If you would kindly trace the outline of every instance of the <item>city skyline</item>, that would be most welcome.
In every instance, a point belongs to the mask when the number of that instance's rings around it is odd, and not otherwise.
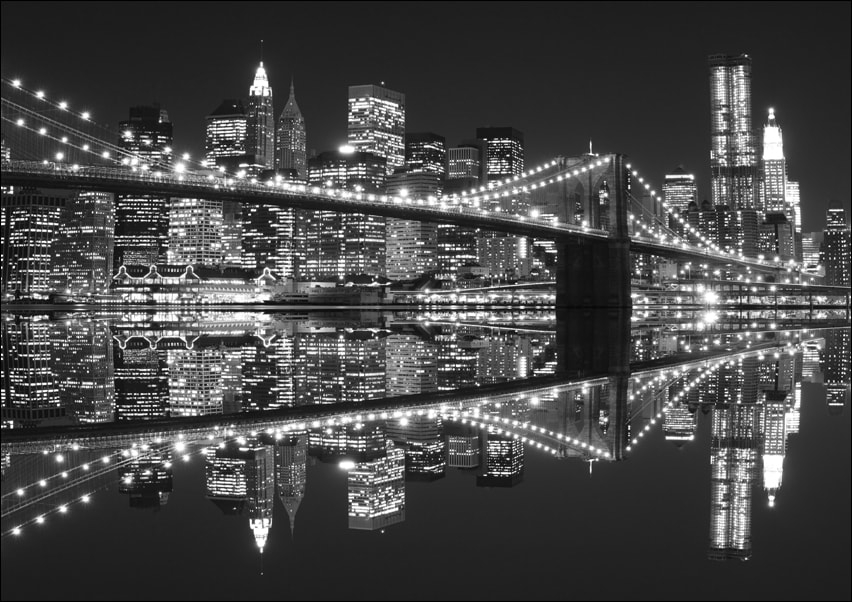
[[[747,54],[752,58],[752,130],[759,133],[767,108],[774,107],[782,127],[790,178],[800,182],[804,231],[818,230],[830,198],[849,206],[849,188],[844,173],[849,163],[849,80],[831,76],[849,71],[849,35],[825,31],[848,21],[849,5],[784,5],[767,12],[763,5],[738,4],[741,22],[724,21],[726,30],[719,29],[724,5],[699,5],[692,25],[681,33],[663,26],[668,10],[664,5],[614,6],[639,20],[640,27],[613,26],[614,45],[594,25],[571,36],[583,60],[565,52],[564,69],[577,75],[552,77],[553,64],[563,61],[555,51],[556,25],[563,20],[595,22],[608,8],[585,5],[524,5],[520,13],[541,16],[544,30],[535,35],[536,49],[517,56],[489,46],[490,60],[459,61],[453,33],[479,14],[474,6],[461,5],[457,20],[440,20],[441,5],[412,7],[425,23],[416,33],[399,26],[401,7],[381,12],[335,6],[342,16],[333,23],[284,36],[247,26],[244,33],[236,25],[238,42],[220,50],[210,43],[221,25],[186,6],[172,4],[163,29],[170,43],[152,49],[147,61],[114,60],[92,46],[107,47],[114,28],[107,25],[127,8],[94,10],[92,26],[100,26],[99,36],[75,36],[81,55],[98,60],[85,71],[74,66],[79,58],[45,40],[63,40],[62,26],[40,18],[46,36],[35,47],[6,25],[3,36],[4,76],[22,78],[26,83],[69,98],[69,102],[86,103],[98,122],[113,127],[126,118],[127,107],[159,101],[175,125],[175,146],[201,156],[205,117],[225,98],[243,97],[259,62],[259,39],[264,38],[263,58],[271,86],[278,90],[275,118],[282,111],[291,77],[298,88],[299,105],[308,125],[308,152],[333,150],[346,141],[346,91],[349,85],[384,84],[407,95],[407,132],[430,131],[445,136],[449,147],[472,136],[477,126],[511,126],[525,133],[527,163],[583,152],[591,139],[596,150],[628,153],[658,186],[679,163],[696,176],[700,199],[710,198],[710,132],[706,61],[710,53]],[[342,57],[329,50],[346,35],[336,24],[347,22],[366,35],[384,31],[402,50],[377,56],[373,50],[357,48]],[[480,20],[480,31],[519,37],[511,47],[528,46],[533,38],[508,17],[509,8],[498,6]],[[201,49],[208,60],[189,61],[198,80],[183,79],[185,68],[167,58],[189,56]],[[30,18],[28,7],[7,3],[3,5],[4,24]],[[288,17],[314,23],[316,7],[287,4]],[[636,90],[626,111],[609,100],[623,87]],[[819,36],[810,43],[805,40],[808,20],[819,18]],[[621,49],[638,45],[661,66],[651,68],[643,53],[628,55]],[[811,51],[803,57],[788,40],[793,36]],[[572,82],[581,80],[589,94],[577,94]],[[625,62],[624,70],[613,69],[625,55]],[[465,37],[474,45],[478,35],[467,33]],[[447,106],[452,98],[464,98],[464,102]],[[132,33],[132,24],[123,29],[122,36]],[[56,14],[72,9],[56,5]],[[659,140],[673,141],[672,146],[660,146]],[[709,34],[694,35],[695,26]],[[96,79],[107,70],[113,77]],[[445,35],[426,35],[441,29]],[[444,62],[453,68],[434,68]]]

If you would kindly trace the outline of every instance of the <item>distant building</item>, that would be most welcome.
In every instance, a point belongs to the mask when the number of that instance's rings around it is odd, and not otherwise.
[[[688,208],[690,202],[697,202],[697,190],[694,174],[686,173],[683,166],[679,166],[672,172],[665,175],[665,180],[663,186],[663,193],[664,199],[668,206],[669,211],[674,212],[679,212]]]
[[[169,231],[168,262],[172,264],[199,264],[211,266],[222,264],[223,256],[223,216],[222,201],[188,198],[172,198],[169,210]]]
[[[306,127],[304,119],[295,98],[294,85],[291,80],[290,95],[278,121],[276,140],[276,169],[290,169],[296,171],[300,179],[307,180],[306,135]]]
[[[129,111],[129,119],[119,123],[119,135],[118,146],[132,154],[143,164],[163,166],[171,166],[173,155],[173,125],[169,120],[168,113],[157,104],[149,106],[139,106],[131,107]]]
[[[446,172],[447,164],[447,151],[445,137],[427,131],[426,133],[406,133],[405,144],[405,171],[414,173],[423,172],[436,174],[443,179]]]
[[[348,142],[358,151],[372,153],[386,160],[386,174],[391,174],[395,169],[404,165],[405,159],[405,95],[382,86],[372,85],[354,85],[349,87],[348,112]]]
[[[438,223],[386,218],[386,276],[393,280],[415,279],[427,274],[435,273],[438,268]],[[388,179],[387,194],[436,204],[441,195],[441,178],[439,174],[431,171],[412,172],[406,171],[393,174]]]
[[[207,167],[214,168],[224,164],[226,159],[239,160],[254,162],[254,156],[249,153],[246,144],[248,121],[245,108],[240,100],[224,100],[206,119],[205,155]]]
[[[68,199],[63,210],[59,236],[54,246],[54,268],[51,280],[53,290],[78,295],[90,295],[107,292],[111,281],[113,266],[115,211],[112,193],[82,191]]]
[[[824,232],[822,249],[824,258],[825,274],[825,284],[844,286],[852,285],[852,251],[850,251],[852,230],[846,220],[845,210],[838,201],[831,201],[826,216],[826,227]]]
[[[476,130],[476,138],[486,142],[486,173],[489,181],[499,180],[521,174],[524,169],[524,140],[523,133],[511,127],[483,127]]]

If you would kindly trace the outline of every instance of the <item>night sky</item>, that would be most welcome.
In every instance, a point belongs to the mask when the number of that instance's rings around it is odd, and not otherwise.
[[[2,7],[2,74],[92,113],[96,121],[116,127],[130,106],[159,101],[175,125],[176,149],[202,155],[204,119],[224,98],[246,97],[260,56],[260,38],[264,39],[263,57],[275,95],[276,118],[285,104],[290,77],[295,77],[297,99],[307,122],[309,152],[335,149],[345,141],[347,86],[380,82],[407,95],[407,131],[432,131],[444,135],[450,145],[474,136],[475,127],[510,125],[524,131],[529,166],[561,154],[574,155],[587,151],[590,137],[597,152],[625,152],[659,188],[665,173],[680,164],[697,174],[701,198],[709,197],[709,97],[707,55],[748,53],[753,59],[753,120],[759,136],[768,106],[774,107],[783,132],[790,178],[800,180],[805,231],[822,229],[829,198],[850,206],[850,3],[454,3],[167,3],[3,2]]]

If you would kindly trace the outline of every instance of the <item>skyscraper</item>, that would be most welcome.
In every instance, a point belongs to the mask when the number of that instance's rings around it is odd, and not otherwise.
[[[113,266],[113,252],[115,224],[113,193],[81,191],[67,200],[63,210],[59,236],[54,246],[54,269],[52,273],[52,286],[53,290],[89,295],[106,292],[110,285]]]
[[[118,146],[139,158],[140,162],[149,164],[166,166],[172,163],[173,151],[173,125],[169,120],[168,113],[157,104],[149,106],[138,106],[129,108],[129,119],[119,123],[119,135]]]
[[[767,121],[763,131],[762,179],[761,184],[761,206],[767,213],[786,212],[786,189],[787,185],[786,162],[784,158],[782,132],[776,122],[774,109],[770,108]]]
[[[665,175],[665,180],[663,186],[663,191],[664,199],[667,204],[670,211],[675,212],[679,212],[687,209],[690,202],[697,202],[697,190],[694,174],[687,173],[681,164],[672,172]]]
[[[248,122],[245,108],[240,100],[224,100],[206,119],[205,157],[207,167],[214,168],[227,162],[228,159],[249,161],[246,143]],[[255,162],[252,157],[251,162]]]
[[[405,162],[406,170],[410,172],[425,172],[434,173],[443,177],[446,171],[447,157],[446,141],[444,137],[430,132],[423,133],[405,133]]]
[[[23,189],[19,192],[2,195],[2,243],[3,247],[2,284],[5,293],[29,297],[49,294],[53,277],[55,244],[59,236],[63,209],[70,193],[63,191],[43,191],[32,189]]]
[[[186,198],[175,198],[171,200],[169,219],[169,237],[168,262],[174,264],[199,264],[212,266],[219,265],[222,259],[222,236],[223,222],[222,201]]]
[[[852,252],[850,248],[852,241],[850,237],[852,231],[846,221],[845,210],[839,201],[831,200],[826,216],[826,227],[824,232],[822,249],[824,258],[825,274],[825,284],[843,286],[849,286],[852,281]]]
[[[714,205],[727,205],[733,210],[757,209],[759,200],[756,177],[757,153],[751,118],[751,59],[748,55],[732,56],[718,54],[709,56],[711,115],[711,181],[712,201]]]
[[[255,157],[254,164],[263,165],[270,169],[274,167],[275,159],[275,124],[273,108],[273,95],[262,60],[255,74],[253,83],[250,87],[247,117],[246,142],[246,153]]]
[[[349,87],[348,114],[348,142],[359,151],[366,151],[386,159],[386,174],[392,174],[395,168],[402,167],[405,160],[405,94],[375,85],[355,85]]]
[[[296,171],[301,179],[307,179],[306,140],[306,129],[305,122],[295,98],[294,85],[291,80],[290,95],[278,121],[276,140],[276,169],[291,169]]]
[[[387,218],[385,239],[386,247],[386,277],[395,280],[414,279],[437,271],[438,225],[432,222]],[[441,194],[441,175],[431,171],[419,171],[415,172],[399,170],[388,178],[387,193],[391,195],[436,202]]]
[[[486,142],[486,173],[489,181],[498,180],[518,175],[524,171],[524,142],[523,133],[511,127],[485,127],[476,129],[476,138]]]

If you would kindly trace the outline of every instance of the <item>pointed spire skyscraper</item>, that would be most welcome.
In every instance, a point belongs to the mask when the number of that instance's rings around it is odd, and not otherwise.
[[[275,130],[273,106],[273,95],[262,60],[254,77],[253,84],[250,88],[247,121],[246,152],[255,156],[255,163],[270,168],[274,167]]]
[[[295,98],[294,84],[291,78],[290,94],[287,102],[281,114],[278,122],[275,151],[276,169],[293,169],[297,171],[300,178],[306,179],[307,175],[306,164],[306,133],[305,122]]]

